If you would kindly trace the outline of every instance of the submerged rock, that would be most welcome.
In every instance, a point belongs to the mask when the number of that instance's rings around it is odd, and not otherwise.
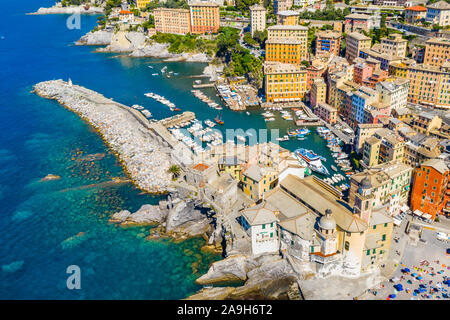
[[[52,174],[48,174],[48,175],[40,180],[40,182],[50,181],[53,180],[57,180],[61,179],[61,177],[57,175]]]
[[[61,242],[61,245],[63,249],[65,249],[73,247],[78,245],[88,239],[88,234],[85,232],[79,232],[79,233],[73,236],[68,238]]]
[[[22,210],[20,211],[16,211],[12,217],[11,219],[16,222],[19,221],[24,220],[32,216],[33,214],[33,212],[29,210]]]
[[[13,273],[21,269],[24,263],[24,261],[22,260],[20,261],[15,261],[9,264],[5,265],[2,266],[2,268],[3,272],[12,273]]]
[[[111,216],[108,222],[111,223],[121,223],[127,219],[131,214],[131,212],[127,210],[122,210],[122,211],[115,213]]]

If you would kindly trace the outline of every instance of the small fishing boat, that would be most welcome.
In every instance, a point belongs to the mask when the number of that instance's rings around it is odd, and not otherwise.
[[[219,115],[215,117],[214,120],[217,124],[223,125],[224,123],[224,122],[221,117],[220,115]]]
[[[337,169],[333,164],[331,167],[332,170],[337,171]]]
[[[251,114],[247,111],[246,114],[249,115]]]

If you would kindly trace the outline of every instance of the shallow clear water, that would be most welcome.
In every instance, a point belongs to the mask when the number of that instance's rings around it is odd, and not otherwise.
[[[125,177],[123,170],[95,132],[77,117],[54,102],[43,99],[31,93],[32,85],[40,81],[62,78],[96,91],[127,105],[140,104],[150,110],[157,119],[172,115],[167,107],[144,96],[147,91],[165,96],[183,110],[195,111],[199,120],[212,119],[219,113],[194,97],[190,91],[194,80],[188,76],[201,74],[206,64],[194,63],[166,63],[153,59],[135,59],[114,54],[93,53],[94,47],[76,47],[71,44],[96,25],[96,16],[81,16],[81,30],[67,30],[66,24],[67,15],[30,16],[24,15],[42,6],[50,6],[55,2],[26,0],[21,2],[11,1],[3,4],[4,11],[9,13],[0,22],[0,63],[0,214],[0,267],[0,299],[181,299],[199,289],[193,280],[207,270],[209,264],[220,256],[199,253],[204,240],[196,239],[177,244],[167,241],[146,241],[142,237],[148,232],[148,228],[121,229],[106,223],[112,213],[124,209],[132,211],[147,203],[157,204],[159,198],[141,194],[131,185],[112,186],[103,184],[115,177]],[[222,113],[226,128],[281,128],[280,136],[293,124],[281,119],[266,124],[258,109],[250,110],[251,115],[224,109]],[[313,132],[303,141],[282,141],[281,145],[292,150],[304,146],[330,159],[330,154],[323,140]],[[67,290],[66,285],[66,268],[70,265],[80,265],[82,275],[81,290]],[[105,158],[93,162],[79,161],[81,156],[93,153],[105,153]],[[168,78],[151,75],[165,66],[179,75]],[[61,180],[40,182],[48,174],[61,175]],[[204,89],[206,94],[218,101],[213,89]],[[8,266],[16,261],[19,269],[15,271]],[[71,241],[64,241],[80,233],[85,233]],[[193,264],[198,266],[198,272],[193,274]]]

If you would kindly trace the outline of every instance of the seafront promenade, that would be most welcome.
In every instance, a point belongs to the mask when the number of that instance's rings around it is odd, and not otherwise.
[[[68,109],[74,112],[95,128],[116,155],[135,185],[142,190],[152,193],[166,192],[171,180],[169,169],[172,163],[171,156],[171,148],[160,137],[156,136],[152,124],[138,111],[109,99],[98,93],[80,86],[74,85],[70,82],[65,82],[61,80],[55,80],[39,83],[34,86],[34,91],[42,97],[55,100]]]

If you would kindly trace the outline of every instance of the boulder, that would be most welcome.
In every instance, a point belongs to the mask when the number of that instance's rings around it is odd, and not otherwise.
[[[101,30],[97,31],[88,33],[80,38],[75,44],[76,45],[88,45],[86,46],[93,45],[93,46],[100,45],[109,45],[111,42],[113,34],[113,32],[112,32]]]
[[[110,223],[121,223],[127,219],[131,214],[131,212],[127,210],[122,210],[122,211],[115,213],[110,217],[109,222]]]
[[[202,285],[218,284],[230,282],[245,281],[247,278],[247,272],[245,262],[247,256],[241,255],[234,255],[227,258],[213,263],[206,274],[205,274],[196,280],[196,283]]]
[[[146,40],[144,33],[140,32],[134,32],[120,31],[113,34],[111,40],[110,44],[105,48],[100,49],[96,51],[103,52],[116,52],[120,53],[125,52],[132,52],[138,48],[144,45]]]
[[[166,231],[169,233],[174,233],[185,234],[192,237],[197,236],[210,232],[211,230],[210,220],[199,210],[195,209],[193,202],[179,201],[181,202],[176,203],[173,208],[169,212],[166,222]]]
[[[223,300],[227,299],[230,295],[235,289],[236,288],[230,287],[214,287],[212,288],[205,288],[192,295],[185,299],[186,300]]]
[[[159,206],[155,206],[147,204],[142,206],[139,210],[132,214],[128,215],[121,225],[152,225],[161,223],[166,220],[167,215],[167,211],[161,210]]]

